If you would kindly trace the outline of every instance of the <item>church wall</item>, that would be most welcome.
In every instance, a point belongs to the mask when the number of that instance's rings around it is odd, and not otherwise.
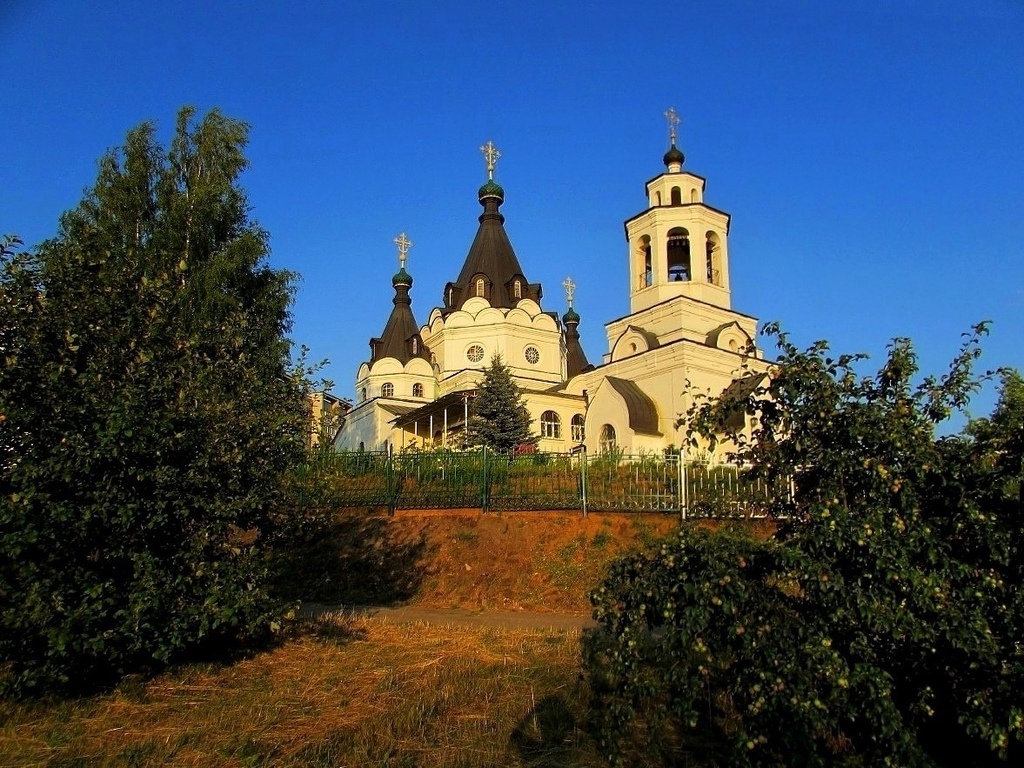
[[[343,428],[339,432],[334,445],[337,450],[359,450],[361,444],[364,450],[372,451],[381,450],[385,437],[379,433],[379,417],[377,403],[372,399],[354,408],[346,417]]]
[[[579,443],[572,436],[572,418],[576,415],[584,415],[586,408],[586,404],[581,396],[569,396],[562,394],[527,391],[523,393],[524,401],[531,415],[531,431],[540,438],[538,445],[538,450],[559,453],[565,453]],[[558,437],[545,435],[542,423],[542,415],[549,411],[558,415]]]

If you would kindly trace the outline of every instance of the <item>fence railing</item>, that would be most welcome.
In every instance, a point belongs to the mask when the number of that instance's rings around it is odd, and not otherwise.
[[[772,488],[745,468],[732,465],[713,465],[686,461],[681,452],[671,451],[654,455],[526,453],[510,456],[483,449],[464,452],[345,452],[322,455],[299,470],[298,482],[306,503],[338,507],[373,506],[400,509],[479,508],[485,510],[557,510],[673,512],[685,517],[765,517],[773,501],[790,492],[787,487]]]

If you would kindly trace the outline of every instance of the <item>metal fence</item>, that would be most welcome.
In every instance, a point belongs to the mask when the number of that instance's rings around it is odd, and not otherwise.
[[[685,517],[763,517],[780,494],[788,494],[788,487],[773,489],[745,468],[729,465],[712,465],[685,461],[681,452],[670,451],[655,455],[526,453],[510,456],[483,449],[463,452],[345,452],[322,455],[299,471],[299,487],[307,503],[338,507],[371,506],[404,509],[478,508],[484,510],[563,510],[671,512]]]

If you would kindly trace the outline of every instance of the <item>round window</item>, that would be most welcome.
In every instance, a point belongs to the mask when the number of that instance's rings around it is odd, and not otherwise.
[[[528,363],[534,365],[539,362],[540,354],[537,348],[532,346],[528,346],[525,350],[525,357]]]
[[[477,363],[483,360],[484,354],[484,350],[482,346],[477,344],[474,344],[467,349],[467,356],[468,360],[474,363]]]

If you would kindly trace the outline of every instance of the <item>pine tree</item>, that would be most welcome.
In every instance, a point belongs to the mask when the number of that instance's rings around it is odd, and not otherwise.
[[[528,410],[523,402],[521,392],[499,354],[495,354],[490,363],[484,370],[484,378],[473,401],[469,427],[469,445],[482,445],[503,453],[510,453],[519,446],[536,445],[537,437],[531,433],[531,418]]]
[[[0,415],[0,659],[7,663],[6,687],[18,693],[85,688],[141,666],[169,662],[199,647],[263,632],[274,619],[276,609],[268,595],[265,541],[272,535],[281,476],[301,455],[308,426],[298,385],[288,374],[291,274],[267,267],[268,235],[253,222],[238,178],[246,165],[247,126],[213,111],[197,122],[193,109],[181,110],[170,148],[160,147],[149,122],[129,132],[124,146],[102,157],[97,181],[78,207],[62,216],[57,237],[24,254],[7,245],[0,266]]]

